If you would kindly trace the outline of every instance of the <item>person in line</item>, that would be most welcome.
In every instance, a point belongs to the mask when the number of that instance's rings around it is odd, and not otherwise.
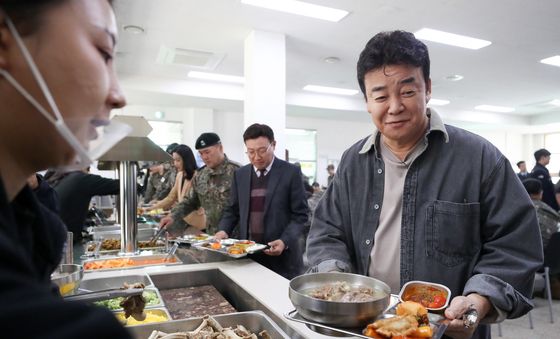
[[[192,181],[192,188],[184,199],[173,208],[169,216],[163,218],[160,222],[160,227],[165,227],[177,221],[178,222],[193,212],[202,207],[206,214],[206,233],[213,234],[218,231],[218,225],[221,218],[224,207],[228,202],[233,175],[234,171],[240,167],[238,163],[230,161],[224,152],[222,143],[219,137],[216,133],[208,132],[210,133],[202,133],[196,140],[195,147],[199,152],[205,164],[199,171]]]
[[[554,185],[551,179],[550,173],[546,167],[549,164],[550,160],[551,153],[547,150],[543,148],[535,151],[534,155],[536,163],[531,173],[531,177],[535,178],[541,181],[543,192],[543,196],[542,201],[547,204],[556,211],[559,211],[560,208],[556,199]]]
[[[542,263],[542,248],[535,211],[529,198],[508,161],[495,146],[477,135],[443,123],[437,112],[427,106],[431,96],[430,64],[427,46],[408,31],[392,31],[376,34],[366,45],[357,64],[358,81],[374,125],[373,134],[359,141],[344,152],[333,181],[316,208],[307,242],[307,252],[312,272],[342,271],[371,276],[386,282],[395,294],[407,281],[420,280],[440,283],[450,288],[453,297],[443,315],[451,320],[445,334],[452,338],[490,338],[490,328],[488,323],[521,316],[533,308],[530,300],[535,272]],[[461,319],[467,311],[476,315],[477,321],[466,323]]]
[[[73,233],[74,242],[79,242],[82,238],[82,231],[84,227],[88,212],[91,200],[94,196],[117,195],[120,193],[119,179],[111,179],[89,173],[89,167],[83,170],[67,172],[63,171],[53,172],[48,172],[46,177],[47,182],[53,187],[59,197],[60,207],[60,216],[69,231]]]
[[[531,199],[536,211],[543,247],[543,249],[546,249],[550,238],[553,234],[558,232],[558,226],[560,223],[560,214],[542,201],[543,193],[542,185],[539,179],[529,178],[522,182]]]
[[[327,186],[331,186],[330,185],[334,178],[335,174],[335,168],[333,164],[329,164],[326,169],[328,174],[327,182]]]
[[[90,140],[97,138],[96,128],[108,124],[111,109],[125,106],[125,100],[118,83],[113,61],[118,30],[111,2],[107,0],[0,0],[0,90],[2,123],[0,130],[0,298],[6,306],[0,309],[0,320],[3,338],[52,338],[63,339],[86,338],[132,338],[111,311],[79,302],[65,302],[51,285],[50,276],[52,268],[47,262],[60,262],[64,239],[52,239],[50,227],[32,190],[26,184],[26,179],[37,171],[79,163],[83,167],[89,166],[88,147]]]
[[[177,203],[182,201],[192,187],[192,181],[197,169],[197,164],[193,152],[189,146],[182,144],[176,146],[172,152],[174,166],[177,172],[174,186],[168,196],[151,207],[146,208],[146,211],[161,209],[167,210],[171,208]],[[184,224],[178,223],[174,223],[182,227],[175,229],[168,228],[168,232],[175,235],[183,233],[189,225],[199,229],[204,229],[206,226],[206,221],[204,209],[202,207],[197,210],[192,212],[183,219]]]
[[[229,203],[225,208],[219,224],[219,230],[215,235],[216,239],[228,238],[238,224],[240,239],[249,239],[261,244],[268,244],[270,248],[250,256],[252,259],[288,279],[292,278],[302,273],[303,263],[302,259],[304,226],[308,218],[308,210],[300,167],[277,158],[274,154],[276,143],[273,130],[268,125],[255,123],[249,126],[244,132],[243,137],[250,163],[237,170],[233,178]]]
[[[520,161],[516,164],[519,170],[519,171],[517,174],[517,175],[521,181],[525,180],[525,179],[529,178],[529,173],[527,170],[526,164],[525,161]]]

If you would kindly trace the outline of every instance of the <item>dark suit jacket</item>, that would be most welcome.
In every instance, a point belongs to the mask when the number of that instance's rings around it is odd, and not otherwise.
[[[265,174],[268,178],[267,191],[265,199],[264,222],[264,243],[279,239],[283,241],[287,248],[281,256],[275,257],[259,254],[254,255],[253,259],[287,278],[293,277],[301,273],[303,266],[302,258],[303,248],[304,226],[308,217],[308,208],[303,186],[301,170],[296,166],[275,157],[270,173]],[[249,164],[240,168],[235,172],[232,184],[229,204],[225,208],[218,228],[224,231],[230,235],[236,225],[239,224],[239,238],[248,240],[249,234],[248,228],[249,222],[251,178],[253,166]]]

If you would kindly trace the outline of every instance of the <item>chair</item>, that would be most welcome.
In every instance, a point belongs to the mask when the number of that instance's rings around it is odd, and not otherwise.
[[[550,268],[546,265],[543,270],[539,270],[535,275],[535,282],[537,282],[541,279],[544,280],[544,292],[548,302],[550,321],[550,323],[554,323],[552,300],[550,280],[550,274],[549,276]],[[531,312],[528,313],[530,329],[534,329],[534,327]],[[498,336],[502,338],[502,332],[501,325],[502,324],[498,323]]]

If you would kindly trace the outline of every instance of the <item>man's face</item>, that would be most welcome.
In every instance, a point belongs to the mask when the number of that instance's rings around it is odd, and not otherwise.
[[[273,159],[274,158],[275,142],[270,142],[268,138],[264,137],[259,137],[255,139],[249,139],[245,141],[247,151],[246,152],[250,162],[254,166],[258,169],[264,169],[269,166]]]
[[[215,145],[204,148],[199,150],[199,153],[205,165],[212,169],[217,167],[223,162],[224,158],[224,152],[221,143]]]
[[[519,166],[520,172],[526,172],[526,163],[521,163]]]
[[[390,146],[412,147],[424,132],[428,122],[426,107],[431,95],[431,80],[425,81],[421,68],[408,65],[390,65],[382,68],[368,72],[364,78],[367,102],[367,108],[372,118],[373,122]]]
[[[550,163],[550,154],[549,156],[545,156],[541,159],[543,160],[542,163],[545,167],[546,166]]]

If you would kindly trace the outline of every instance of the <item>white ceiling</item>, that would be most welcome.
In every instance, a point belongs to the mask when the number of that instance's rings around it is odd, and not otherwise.
[[[506,120],[514,125],[525,125],[560,122],[560,108],[546,103],[554,99],[560,99],[560,68],[540,63],[541,59],[560,54],[560,0],[433,0],[429,1],[407,0],[305,0],[308,2],[348,10],[350,14],[337,23],[277,12],[241,4],[239,0],[115,0],[115,8],[120,28],[117,63],[121,80],[130,104],[213,108],[217,110],[243,111],[243,90],[241,86],[220,84],[186,78],[190,67],[155,63],[161,46],[210,52],[226,55],[213,72],[243,76],[243,56],[244,40],[253,29],[286,34],[287,66],[287,114],[350,120],[368,120],[361,94],[350,97],[336,97],[321,102],[329,102],[329,108],[309,103],[314,95],[303,93],[302,87],[307,84],[359,89],[356,79],[356,61],[366,42],[376,33],[383,30],[401,29],[414,32],[423,26],[492,41],[490,46],[477,51],[427,42],[432,61],[431,72],[434,98],[451,100],[450,104],[439,109],[452,119],[503,124]],[[483,104],[515,107],[515,112],[506,114],[474,113],[473,107]],[[133,34],[122,29],[126,25],[138,25],[146,30],[141,34]],[[447,81],[444,77],[459,73],[465,78],[458,82]],[[328,64],[321,60],[331,55],[340,58],[340,63]],[[210,98],[202,89],[213,89]]]

